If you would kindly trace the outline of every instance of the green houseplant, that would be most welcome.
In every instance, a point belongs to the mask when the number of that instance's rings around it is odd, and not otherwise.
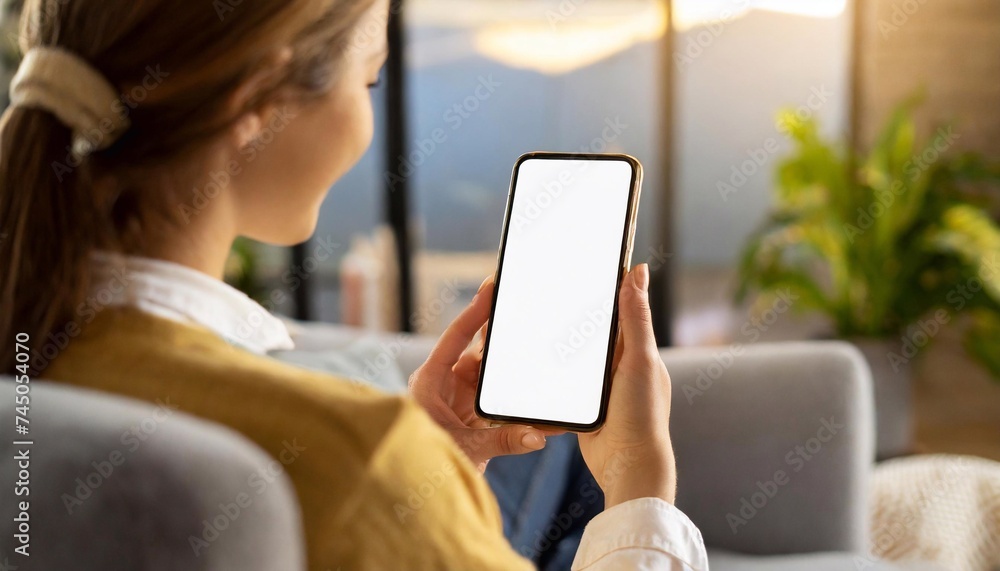
[[[225,281],[251,298],[259,302],[265,301],[266,295],[266,289],[263,284],[260,274],[260,253],[257,243],[247,238],[240,237],[235,240],[226,263],[225,272]]]
[[[870,151],[864,153],[821,139],[815,120],[800,120],[792,112],[783,112],[779,119],[787,128],[795,150],[776,170],[774,207],[763,225],[751,236],[740,261],[737,303],[752,298],[763,303],[776,291],[790,289],[798,298],[793,308],[800,312],[817,312],[827,317],[838,337],[856,341],[869,359],[875,377],[880,436],[883,431],[883,410],[895,405],[878,396],[887,375],[903,373],[912,358],[949,323],[962,327],[966,351],[1000,380],[1000,229],[989,213],[1000,187],[1000,168],[974,153],[953,152],[952,144],[961,136],[948,128],[939,129],[930,140],[918,142],[912,114],[913,100],[896,108]]]

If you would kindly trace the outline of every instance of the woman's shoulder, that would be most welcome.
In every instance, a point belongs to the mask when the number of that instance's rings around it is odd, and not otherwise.
[[[146,314],[135,309],[106,309],[62,345],[43,375],[49,379],[152,401],[169,398],[185,411],[232,425],[237,422],[280,425],[288,427],[308,423],[336,423],[346,432],[382,432],[403,413],[406,399],[386,394],[356,382],[304,369],[234,347],[210,331]]]

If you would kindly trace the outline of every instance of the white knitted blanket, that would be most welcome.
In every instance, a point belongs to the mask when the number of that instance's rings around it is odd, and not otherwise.
[[[925,455],[888,461],[877,466],[874,474],[871,519],[871,555],[875,558],[900,561],[914,560],[933,561],[953,571],[1000,571],[1000,463],[975,457],[946,455]]]

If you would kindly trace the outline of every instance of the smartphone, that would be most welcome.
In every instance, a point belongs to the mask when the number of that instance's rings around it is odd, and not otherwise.
[[[637,159],[622,154],[533,153],[522,155],[514,166],[500,245],[491,312],[486,334],[475,406],[479,417],[497,422],[558,427],[579,433],[598,429],[605,422],[618,327],[618,297],[622,281],[630,266],[643,171]]]

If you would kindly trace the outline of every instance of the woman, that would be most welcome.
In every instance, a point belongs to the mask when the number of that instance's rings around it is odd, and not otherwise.
[[[31,335],[33,372],[54,380],[147,400],[168,399],[185,411],[236,428],[274,456],[285,459],[302,507],[311,569],[523,569],[531,565],[514,553],[502,535],[497,505],[480,472],[490,458],[544,447],[545,433],[525,426],[490,427],[470,413],[479,355],[467,347],[487,319],[492,283],[488,280],[411,379],[413,400],[387,396],[345,381],[297,369],[264,356],[267,351],[291,346],[283,325],[219,279],[233,240],[240,235],[282,246],[301,242],[313,232],[325,191],[359,159],[371,140],[373,127],[368,88],[375,83],[386,54],[387,0],[219,0],[181,7],[165,0],[28,0],[21,28],[25,59],[11,89],[12,105],[4,117],[0,137],[0,231],[2,336]],[[580,569],[707,568],[700,534],[673,506],[675,475],[669,433],[669,377],[655,349],[647,303],[648,269],[641,265],[627,277],[621,296],[622,333],[607,424],[600,432],[580,436],[580,450],[606,495],[606,511],[589,524],[574,565]],[[12,373],[14,364],[6,341],[1,370]]]

